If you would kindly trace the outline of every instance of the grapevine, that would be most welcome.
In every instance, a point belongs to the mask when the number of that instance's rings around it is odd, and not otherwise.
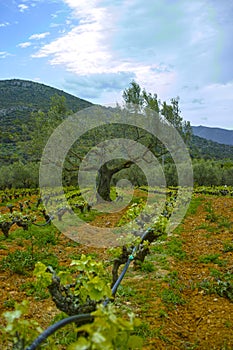
[[[68,316],[75,316],[88,313],[93,321],[84,322],[80,327],[80,322],[75,322],[78,334],[86,334],[78,337],[76,342],[69,347],[70,350],[84,346],[88,349],[97,348],[115,349],[116,343],[119,349],[133,348],[134,341],[133,328],[137,323],[133,316],[129,314],[129,321],[122,321],[113,305],[114,297],[113,288],[119,278],[118,274],[119,266],[134,261],[134,267],[140,266],[149,252],[150,244],[166,233],[166,228],[170,217],[175,209],[187,201],[185,195],[177,199],[176,194],[176,188],[171,188],[167,194],[165,205],[161,213],[154,218],[154,213],[157,208],[152,206],[146,211],[141,212],[144,207],[144,200],[140,201],[131,205],[119,224],[124,224],[136,218],[136,224],[132,225],[132,234],[127,235],[127,241],[123,243],[122,248],[118,247],[113,252],[114,256],[112,274],[112,282],[106,272],[106,268],[98,262],[93,262],[92,258],[82,255],[79,260],[74,260],[68,270],[61,270],[49,267],[39,262],[36,265],[34,273],[40,286],[48,289],[57,307]],[[16,304],[15,310],[4,314],[8,324],[5,329],[12,339],[13,349],[25,349],[42,331],[37,322],[32,320],[28,321],[26,307],[23,301],[22,305]],[[26,230],[37,221],[36,210],[44,210],[40,200],[29,203],[31,209],[25,203],[23,211],[11,210],[17,208],[17,204],[9,205],[9,200],[24,198],[18,192],[10,192],[5,196],[1,194],[2,206],[9,211],[0,214],[0,227],[7,239],[10,229],[14,224]],[[227,187],[198,187],[195,193],[228,196],[232,196],[232,188]],[[86,206],[86,202],[82,199],[79,191],[73,190],[66,194],[71,207],[81,210],[78,205]],[[109,323],[114,330],[115,322],[123,325],[121,329],[117,327],[114,339],[106,336],[104,329],[107,329]],[[48,200],[53,200],[55,210],[53,215],[57,215],[56,210],[59,210],[59,191],[55,194],[50,196]],[[224,290],[229,291],[228,284],[218,286],[220,291]],[[27,335],[24,329],[25,325],[31,330]],[[146,238],[142,239],[144,232],[147,232]],[[124,339],[124,342],[120,343],[120,339]],[[99,325],[103,320],[103,326]],[[137,345],[141,342],[137,339]]]

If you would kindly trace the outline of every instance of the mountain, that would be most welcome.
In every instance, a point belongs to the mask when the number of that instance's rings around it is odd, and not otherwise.
[[[192,135],[190,147],[190,153],[192,158],[214,159],[216,160],[229,159],[233,161],[233,145],[230,145],[222,144],[200,137],[196,135]]]
[[[32,111],[36,111],[41,110],[45,111],[49,109],[51,97],[55,95],[64,96],[66,99],[67,108],[75,112],[93,105],[92,103],[74,96],[63,91],[37,82],[18,79],[0,80],[0,165],[10,164],[24,156],[17,152],[16,139],[23,141],[27,136],[23,131],[23,125],[27,123]],[[227,145],[218,143],[196,135],[197,130],[208,129],[214,130],[217,128],[193,127],[194,134],[191,140],[190,151],[192,158],[217,159],[229,158],[233,161],[233,145]],[[224,136],[221,140],[225,143],[230,137],[225,135],[232,135],[231,131],[220,129],[225,132]],[[231,136],[231,141],[233,141]]]
[[[51,97],[57,95],[66,97],[66,104],[68,109],[76,112],[84,108],[90,107],[92,103],[74,96],[63,91],[37,82],[18,79],[12,79],[10,80],[0,80],[0,161],[4,163],[4,164],[12,162],[17,155],[16,149],[15,138],[16,133],[21,134],[23,124],[26,124],[31,112],[40,110],[44,111],[48,110],[51,102]]]
[[[30,81],[18,79],[13,79],[9,80],[0,80],[0,115],[6,115],[6,112],[10,112],[16,110],[30,110],[30,111],[39,109],[46,110],[49,105],[51,97],[56,94],[60,96],[65,96],[68,108],[69,108],[75,111],[88,107],[92,105],[92,103],[74,96],[61,90],[51,87],[41,83]]]
[[[233,145],[233,130],[228,130],[220,128],[212,127],[198,126],[194,126],[192,127],[193,131],[193,134],[200,137],[205,138],[205,139],[220,143],[221,144],[229,145]]]

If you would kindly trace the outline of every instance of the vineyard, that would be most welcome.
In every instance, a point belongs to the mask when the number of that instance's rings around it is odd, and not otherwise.
[[[179,195],[179,189],[174,187],[163,189],[142,187],[134,189],[132,199],[126,190],[118,194],[113,189],[111,194],[116,210],[105,215],[101,204],[90,203],[76,187],[65,188],[65,203],[62,191],[40,193],[38,189],[15,189],[0,191],[0,263],[1,295],[0,348],[5,349],[97,349],[170,349],[228,350],[233,348],[233,187],[206,187],[196,187],[190,203],[186,189]],[[95,237],[85,231],[85,224],[78,226],[78,235],[73,226],[69,232],[62,234],[52,222],[64,225],[74,216],[78,216],[83,222],[95,227],[119,228],[126,227],[128,233],[119,239],[119,247],[110,246],[109,241],[98,233]],[[70,317],[73,321],[53,332],[36,347],[31,346],[34,340],[50,326]],[[189,206],[186,215],[170,236],[167,232],[169,220],[184,205]],[[122,203],[125,199],[130,202],[125,208]],[[149,197],[149,205],[145,204]]]

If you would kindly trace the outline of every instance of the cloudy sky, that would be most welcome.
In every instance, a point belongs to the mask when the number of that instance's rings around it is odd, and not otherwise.
[[[122,102],[122,92],[133,79],[149,92],[156,93],[162,101],[168,101],[173,97],[179,96],[182,115],[185,120],[190,120],[193,125],[214,126],[233,129],[233,4],[233,0],[69,0],[0,0],[0,79],[18,78],[36,81],[58,88],[94,103],[107,104]]]

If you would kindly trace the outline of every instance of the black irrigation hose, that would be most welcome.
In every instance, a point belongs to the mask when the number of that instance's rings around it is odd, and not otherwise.
[[[134,253],[135,253],[137,249],[136,245],[133,249],[132,253],[130,254],[126,263],[120,275],[112,288],[112,295],[114,296],[124,276],[127,271],[128,268],[130,264],[134,259]]]
[[[93,316],[90,314],[81,314],[77,315],[71,316],[70,317],[63,319],[54,324],[49,327],[34,340],[32,344],[25,349],[26,350],[34,350],[47,338],[60,328],[70,323],[77,321],[93,321]]]
[[[46,222],[42,224],[32,223],[32,224],[36,226],[41,227],[48,225],[54,218],[52,215]]]
[[[124,276],[127,271],[128,268],[130,264],[134,259],[134,255],[136,252],[138,247],[136,246],[134,246],[134,247],[131,254],[130,254],[126,263],[120,275],[112,288],[112,295],[114,296]],[[142,236],[140,244],[145,240],[147,236],[151,231],[150,227],[149,229],[146,230]]]
[[[93,321],[94,317],[90,314],[79,314],[81,315],[76,315],[68,317],[54,324],[49,327],[35,339],[31,345],[24,350],[34,350],[47,338],[60,328],[61,328],[70,323],[74,322],[78,320],[83,321]],[[112,295],[114,296],[130,264],[134,259],[134,256],[137,250],[138,246],[134,246],[132,252],[129,256],[127,261],[120,275],[112,288]],[[142,236],[140,245],[145,240],[147,236],[151,231],[149,227]],[[103,303],[104,307],[105,305],[106,307],[109,302],[109,298],[107,298]]]

